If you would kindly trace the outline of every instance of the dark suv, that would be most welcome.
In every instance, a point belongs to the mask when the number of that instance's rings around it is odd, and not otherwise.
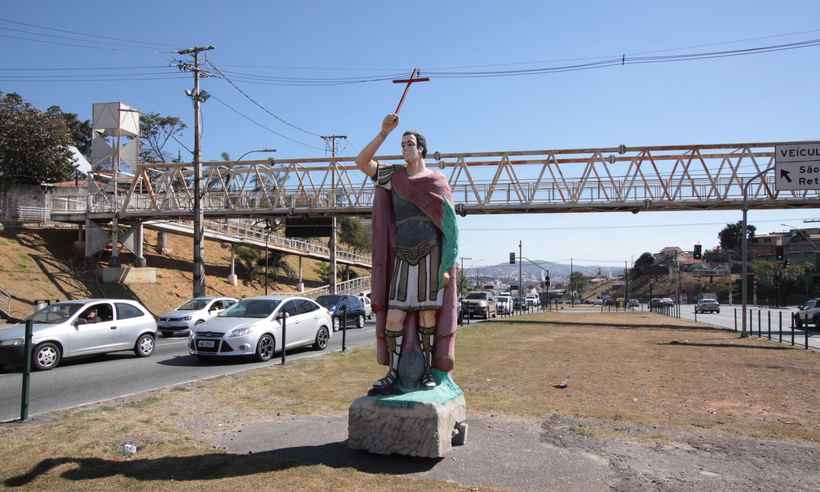
[[[315,301],[330,311],[333,322],[333,330],[338,331],[341,327],[341,318],[344,314],[346,322],[346,328],[351,328],[355,325],[358,328],[363,328],[365,324],[366,311],[359,297],[352,295],[324,295],[318,297]]]

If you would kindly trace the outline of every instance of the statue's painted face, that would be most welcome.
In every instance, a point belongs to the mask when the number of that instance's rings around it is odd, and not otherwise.
[[[417,141],[415,135],[409,134],[411,135],[403,135],[401,144],[402,150],[402,155],[407,163],[414,162],[421,158],[421,152],[418,146]]]

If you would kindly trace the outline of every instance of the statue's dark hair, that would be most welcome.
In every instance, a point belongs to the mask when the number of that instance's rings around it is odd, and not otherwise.
[[[421,152],[422,158],[427,158],[427,145],[425,137],[421,133],[414,131],[405,131],[402,136],[412,135],[416,137],[417,146],[421,146]]]

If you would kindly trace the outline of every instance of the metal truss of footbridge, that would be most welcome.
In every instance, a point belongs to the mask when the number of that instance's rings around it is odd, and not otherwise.
[[[774,163],[774,146],[801,142],[758,142],[634,147],[621,145],[617,147],[459,153],[436,153],[427,157],[428,166],[442,171],[448,178],[459,215],[484,214],[741,209],[743,184]],[[370,215],[373,196],[373,183],[353,165],[354,157],[236,161],[203,162],[202,205],[206,217],[238,217]],[[193,217],[193,166],[188,163],[154,163],[138,166],[127,193],[122,193],[115,208],[111,193],[91,192],[86,203],[52,210],[52,220],[74,222],[110,219],[116,207],[122,221]],[[819,191],[783,192],[775,191],[773,170],[749,185],[748,202],[749,209],[820,208]],[[378,156],[382,164],[401,163],[400,155]]]
[[[331,256],[330,248],[309,241],[287,238],[277,235],[269,234],[262,228],[233,222],[223,223],[212,221],[204,221],[205,238],[228,244],[245,245],[262,249],[266,248],[287,254],[330,262]],[[185,222],[177,221],[156,220],[141,222],[145,228],[180,235],[193,236],[193,224]],[[337,263],[358,267],[371,268],[371,257],[344,251],[336,251],[336,259]]]

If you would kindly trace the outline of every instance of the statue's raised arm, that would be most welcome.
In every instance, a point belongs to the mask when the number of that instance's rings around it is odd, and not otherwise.
[[[397,114],[391,113],[386,116],[382,122],[380,131],[371,141],[359,154],[356,159],[356,164],[358,168],[368,176],[373,177],[377,171],[377,163],[373,159],[379,149],[386,139],[389,134],[398,126],[399,118]]]

